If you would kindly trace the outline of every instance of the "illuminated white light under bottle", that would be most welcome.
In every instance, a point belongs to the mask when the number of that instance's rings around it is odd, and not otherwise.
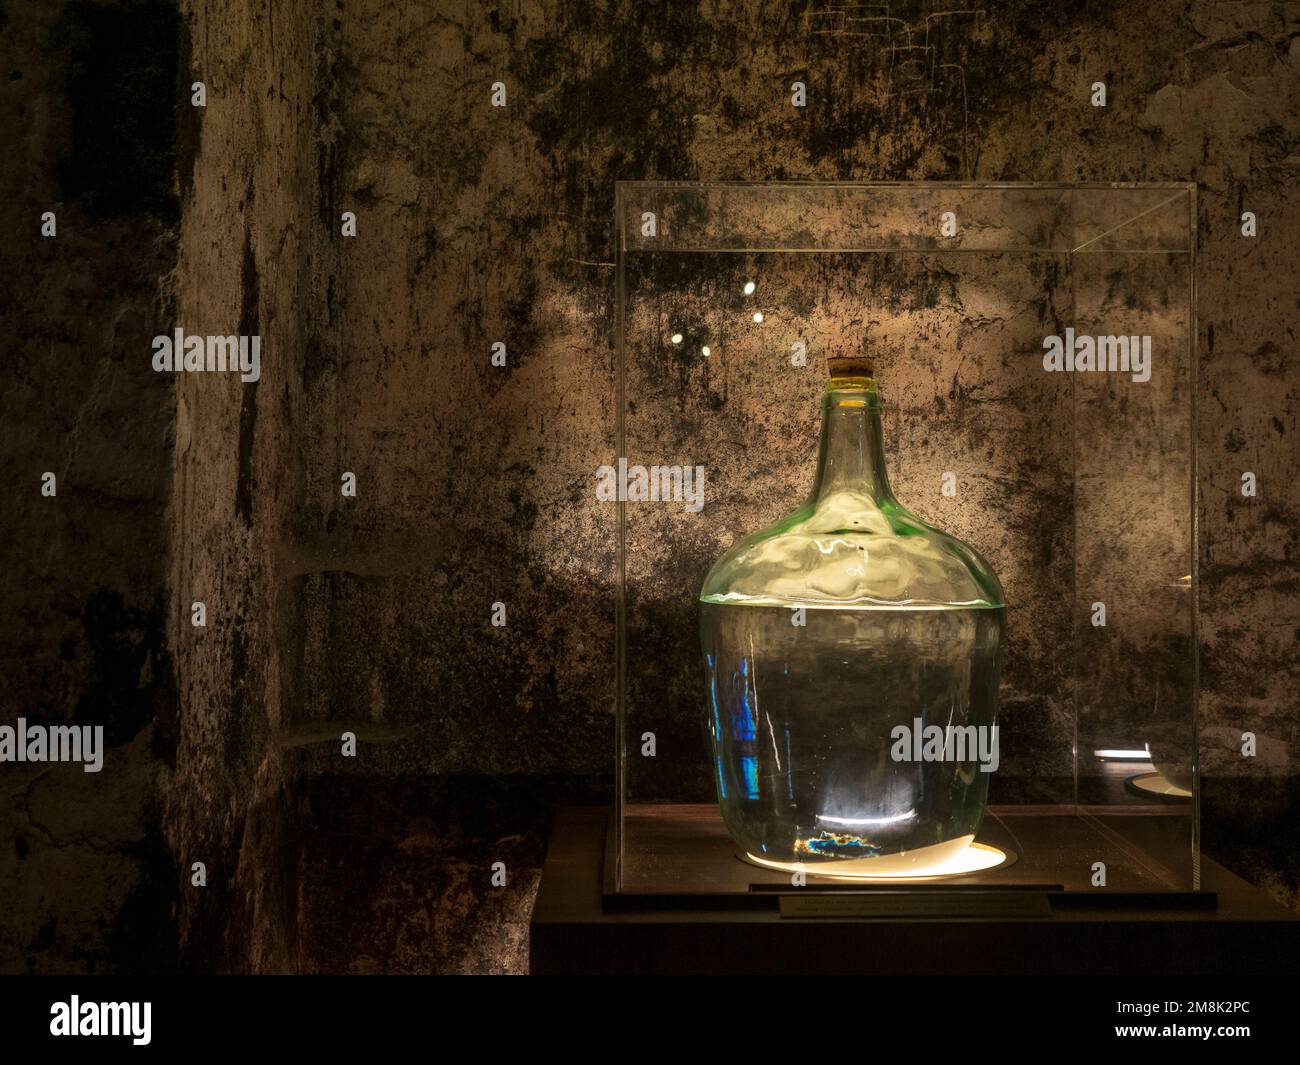
[[[751,853],[744,854],[746,860],[761,867],[791,873],[802,872],[816,876],[863,880],[916,880],[969,875],[995,868],[1008,860],[1005,852],[993,846],[974,842],[974,835],[967,835],[944,844],[865,859],[846,859],[830,864],[809,865],[804,863],[773,861]]]

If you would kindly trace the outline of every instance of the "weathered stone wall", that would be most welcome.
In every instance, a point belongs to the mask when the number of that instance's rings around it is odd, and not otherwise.
[[[180,571],[190,585],[221,557],[223,613],[242,609],[243,633],[176,652],[199,676],[182,717],[230,800],[225,846],[281,788],[332,807],[340,788],[390,822],[389,784],[452,774],[600,775],[611,764],[612,514],[592,500],[591,471],[613,455],[611,209],[616,178],[837,178],[1198,181],[1200,185],[1205,735],[1212,747],[1250,726],[1265,736],[1268,755],[1251,764],[1220,756],[1213,764],[1226,776],[1287,773],[1296,737],[1293,574],[1296,378],[1289,351],[1296,252],[1297,16],[1285,5],[1024,5],[950,15],[924,4],[892,5],[887,19],[859,20],[848,5],[341,4],[324,20],[298,6],[243,20],[223,4],[194,3],[195,71],[209,70],[220,103],[208,110],[185,239],[184,285],[230,319],[241,300],[240,242],[251,242],[268,356],[251,437],[252,521],[236,522],[233,474],[192,455],[194,496],[180,499],[175,534],[184,544],[219,543],[218,556],[182,552]],[[397,875],[404,844],[395,838],[379,880],[302,823],[304,853],[332,852],[361,909],[391,940],[406,898],[454,859],[446,852]],[[968,422],[978,398],[938,373],[904,382],[898,416],[904,436],[938,438]],[[187,381],[180,411],[221,454],[246,453],[234,385],[219,397]],[[296,956],[263,944],[284,934],[253,918],[254,946],[238,961],[334,968],[352,963],[300,938]],[[439,937],[470,916],[444,896],[427,946],[402,964],[436,969],[450,957]],[[238,880],[274,907],[273,864],[245,833]],[[484,881],[492,846],[475,840],[473,811],[460,811],[466,898]],[[199,780],[172,796],[179,826],[211,809]],[[220,765],[203,737],[209,728],[246,729]],[[332,895],[316,874],[294,885],[309,909]],[[339,759],[335,737],[347,727],[363,738],[359,759]],[[1238,476],[1248,465],[1266,486],[1261,500],[1242,500]],[[1235,218],[1249,208],[1263,221],[1258,239],[1241,239]],[[809,107],[789,107],[789,81],[808,83]],[[235,645],[252,637],[239,677],[227,672]],[[508,602],[509,627],[489,627],[492,601]],[[357,212],[358,237],[339,238],[340,212]],[[1108,107],[1088,105],[1092,81],[1108,83]],[[488,365],[495,340],[509,346],[507,370]],[[357,474],[357,498],[339,495],[344,471]],[[495,81],[506,83],[508,106],[488,106]],[[690,621],[668,604],[666,627]],[[488,965],[518,965],[506,947]]]
[[[172,391],[149,368],[150,337],[169,297],[163,280],[175,262],[176,199],[173,188],[175,66],[182,41],[174,5],[27,0],[0,4],[0,138],[7,159],[0,169],[0,317],[4,331],[5,382],[0,389],[0,465],[6,477],[0,512],[5,558],[0,571],[0,723],[104,725],[107,758],[98,775],[73,764],[3,764],[0,775],[0,972],[48,972],[170,965],[165,919],[172,878],[149,797],[153,761],[166,747],[173,702],[163,622],[167,508],[170,477]],[[55,236],[42,236],[43,213],[55,213]],[[42,496],[42,476],[55,474],[56,496]]]
[[[956,14],[926,3],[893,4],[877,19],[848,4],[270,2],[189,1],[181,84],[205,80],[210,98],[176,158],[181,224],[174,307],[140,329],[262,334],[262,379],[254,386],[210,375],[177,376],[169,514],[132,510],[146,545],[164,521],[171,555],[162,604],[180,714],[173,761],[157,760],[183,966],[257,971],[502,971],[523,967],[527,916],[550,803],[600,794],[612,768],[614,514],[594,501],[592,471],[614,455],[612,197],[617,178],[1198,181],[1200,197],[1202,735],[1207,745],[1206,848],[1296,906],[1300,872],[1284,844],[1297,744],[1297,394],[1295,285],[1300,249],[1294,190],[1300,162],[1300,13],[1289,3],[1014,4]],[[896,429],[919,447],[968,426],[981,399],[944,374],[918,372],[896,392]],[[41,437],[76,408],[39,381],[31,390],[60,414],[21,422]],[[1230,753],[1243,728],[1260,733],[1261,757],[1249,763]],[[1259,216],[1259,237],[1241,238],[1237,218],[1246,209]],[[513,871],[506,891],[489,887],[491,861]],[[339,757],[339,733],[358,734],[358,758]],[[808,108],[789,107],[789,84],[807,82]],[[189,888],[191,862],[208,864],[208,888]],[[1260,497],[1240,496],[1242,471],[1258,474]],[[188,624],[193,600],[208,604],[207,629]],[[488,364],[492,342],[508,344],[508,368]],[[145,379],[147,341],[124,363]],[[1106,81],[1108,107],[1089,106],[1089,87]],[[495,600],[508,604],[506,629],[488,624]],[[340,236],[341,212],[357,213],[357,237]],[[508,106],[488,106],[495,81],[506,83]],[[1026,424],[1025,450],[1054,426]],[[343,473],[356,473],[357,497],[340,495]],[[132,427],[165,448],[166,417],[156,432]]]

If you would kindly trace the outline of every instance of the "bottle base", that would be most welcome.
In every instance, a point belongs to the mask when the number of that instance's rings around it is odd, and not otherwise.
[[[1009,864],[1015,860],[1014,853],[974,841],[973,835],[966,835],[944,843],[900,853],[813,863],[777,861],[746,852],[737,851],[738,857],[751,864],[767,869],[794,874],[798,872],[819,878],[860,881],[913,881],[941,879],[978,873]]]

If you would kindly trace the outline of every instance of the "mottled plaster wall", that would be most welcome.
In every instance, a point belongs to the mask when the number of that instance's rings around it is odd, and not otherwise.
[[[483,898],[487,862],[517,846],[510,824],[531,825],[517,783],[484,785],[499,800],[489,828],[430,781],[451,775],[597,778],[611,769],[613,514],[593,501],[592,470],[613,455],[611,208],[616,178],[1194,180],[1200,183],[1204,717],[1213,770],[1227,778],[1292,772],[1296,737],[1296,373],[1294,361],[1299,16],[1286,4],[1022,4],[953,15],[924,4],[891,4],[888,19],[858,23],[847,4],[351,4],[254,9],[193,2],[194,72],[212,85],[183,233],[181,314],[225,331],[251,312],[265,337],[264,378],[255,391],[229,382],[182,381],[178,401],[174,599],[205,588],[219,620],[197,638],[174,618],[184,727],[170,826],[180,850],[215,848],[239,902],[223,958],[234,967],[372,968],[377,960],[326,944],[329,914],[361,921],[372,941],[407,943],[384,960],[400,968],[518,968],[527,884],[507,907]],[[980,398],[946,373],[914,374],[896,391],[898,433],[918,447],[968,423]],[[189,957],[205,957],[199,934],[226,919],[215,893],[188,902]],[[485,953],[450,946],[487,921],[515,930]],[[1266,754],[1249,765],[1223,753],[1243,727],[1260,731]],[[361,809],[384,829],[351,844],[338,824]],[[363,738],[360,758],[341,760],[332,737],[348,726]],[[1242,468],[1259,474],[1262,497],[1244,501],[1237,489]],[[1242,240],[1235,219],[1246,208],[1260,216],[1260,237]],[[495,599],[508,602],[510,626],[492,630],[487,611]],[[807,82],[809,107],[789,107],[788,84]],[[1092,81],[1107,81],[1109,107],[1088,106]],[[1294,897],[1294,868],[1271,880],[1281,898]],[[338,237],[343,210],[358,213],[358,237]],[[509,345],[508,369],[488,365],[495,340]],[[492,82],[506,82],[508,107],[487,106]],[[357,498],[339,495],[342,472],[357,474]]]
[[[293,922],[282,920],[278,908],[291,903],[296,857],[278,841],[299,810],[286,790],[292,759],[279,757],[284,716],[283,661],[295,658],[302,636],[282,622],[280,572],[291,551],[291,517],[301,505],[300,460],[302,376],[315,330],[328,320],[316,257],[322,247],[315,201],[315,27],[307,6],[192,20],[194,79],[205,82],[209,94],[185,187],[175,319],[188,333],[260,335],[262,358],[260,380],[244,384],[233,374],[178,377],[169,627],[175,657],[181,724],[175,771],[164,783],[167,834],[186,882],[195,861],[205,863],[209,887],[185,894],[180,911],[182,957],[199,967],[290,969]],[[191,602],[207,606],[206,628],[191,625]]]
[[[94,721],[127,711],[116,803],[81,779],[4,777],[17,841],[0,861],[22,891],[0,967],[87,968],[108,954],[115,918],[141,882],[157,888],[144,910],[156,918],[174,893],[181,965],[193,969],[344,971],[514,971],[524,967],[527,919],[551,804],[599,795],[612,767],[613,513],[593,500],[593,469],[613,456],[611,205],[617,178],[1195,180],[1200,186],[1202,709],[1208,772],[1205,834],[1212,853],[1296,906],[1300,867],[1275,837],[1293,803],[1297,731],[1297,318],[1300,13],[1286,3],[1015,4],[946,15],[938,5],[894,4],[877,22],[840,4],[235,3],[191,0],[176,31],[180,86],[206,81],[207,109],[182,108],[174,153],[181,253],[172,282],[166,198],[151,200],[146,153],[130,152],[66,196],[58,287],[46,284],[40,242],[4,246],[8,315],[22,313],[19,390],[5,390],[6,451],[33,504],[4,512],[22,567],[6,571],[8,690],[38,692],[50,716],[83,704]],[[7,122],[25,165],[5,171],[5,205],[27,227],[59,184],[60,144],[104,123],[89,100],[58,113],[66,56],[47,54],[62,12],[139,4],[5,5],[20,34],[6,35]],[[940,360],[910,373],[893,393],[895,439],[919,456],[983,418],[979,397]],[[195,333],[260,332],[263,376],[256,387],[202,374],[161,380],[147,369],[148,337],[175,324]],[[35,478],[44,467],[69,471],[66,506],[38,517]],[[157,715],[163,630],[174,667],[179,728]],[[989,471],[989,490],[1006,496],[1023,476],[1050,491],[1051,465]],[[158,795],[170,856],[148,850],[148,795]],[[1261,734],[1261,757],[1244,763],[1231,750],[1243,728]],[[682,401],[713,401],[698,376],[682,375]],[[336,736],[347,727],[362,741],[356,760],[339,758]],[[508,889],[490,888],[488,865],[500,859],[512,870]],[[1240,237],[1240,211],[1258,214],[1260,237]],[[808,108],[788,106],[793,79],[808,83]],[[1259,475],[1260,497],[1240,497],[1241,471]],[[1088,106],[1092,81],[1108,83],[1109,107]],[[189,887],[191,862],[208,863],[208,888]],[[487,624],[494,600],[509,604],[507,629]],[[357,212],[358,237],[340,238],[340,212]],[[206,601],[208,627],[189,626],[189,603]],[[494,81],[507,83],[508,107],[487,106]],[[510,349],[505,371],[487,361],[496,340]],[[357,498],[339,495],[342,472],[357,474]],[[702,565],[714,545],[698,541],[687,564]],[[785,423],[775,401],[754,416]],[[125,187],[130,219],[110,213]]]

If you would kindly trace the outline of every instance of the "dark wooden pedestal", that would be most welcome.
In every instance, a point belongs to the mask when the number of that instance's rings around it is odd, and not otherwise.
[[[738,860],[723,872],[753,883],[747,893],[638,894],[619,898],[607,894],[609,810],[602,808],[563,809],[557,817],[531,921],[530,961],[532,973],[795,974],[1100,974],[1165,976],[1173,974],[1300,974],[1300,919],[1212,860],[1202,858],[1202,892],[1143,896],[1132,891],[1090,894],[1031,883],[997,885],[987,892],[974,885],[857,890],[850,886],[783,887]]]

